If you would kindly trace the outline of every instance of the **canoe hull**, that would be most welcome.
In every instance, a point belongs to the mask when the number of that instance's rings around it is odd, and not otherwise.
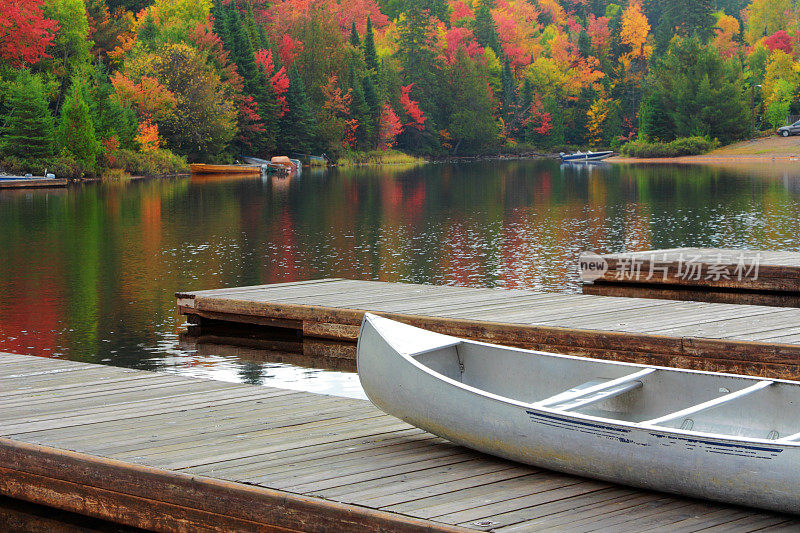
[[[800,503],[800,457],[797,446],[754,444],[731,439],[699,437],[666,430],[659,431],[577,417],[565,413],[510,404],[502,399],[457,386],[397,351],[395,346],[385,339],[371,318],[367,317],[363,323],[358,346],[358,370],[362,385],[369,399],[382,410],[413,425],[466,447],[508,459],[563,472],[650,489],[786,512],[796,512]]]
[[[574,154],[566,155],[562,155],[561,159],[563,163],[571,163],[594,162],[605,160],[613,155],[613,151],[608,151],[604,152],[593,152]]]
[[[191,164],[190,169],[192,174],[260,174],[261,170],[261,167],[256,165],[223,165],[201,164]]]

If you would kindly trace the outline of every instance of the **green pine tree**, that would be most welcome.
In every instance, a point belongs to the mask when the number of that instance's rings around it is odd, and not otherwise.
[[[500,45],[494,20],[492,16],[490,8],[488,4],[484,3],[476,12],[475,17],[475,35],[478,42],[483,46],[492,49],[499,59],[503,57],[503,52]]]
[[[704,42],[714,34],[715,21],[713,13],[716,9],[712,0],[697,0],[685,1],[663,0],[662,23],[667,22],[669,26],[669,32],[672,36],[676,33],[683,36],[697,35]]]
[[[587,57],[591,55],[591,40],[588,34],[585,30],[582,30],[579,36],[578,43],[578,47],[580,52],[583,57]]]
[[[52,155],[53,151],[54,127],[53,118],[49,110],[44,88],[40,78],[26,70],[21,70],[11,88],[6,105],[10,111],[1,130],[3,134],[0,138],[0,150],[5,155],[10,155],[25,159],[30,158],[46,158]]]
[[[247,34],[253,50],[264,49],[268,47],[268,43],[262,26],[256,23],[251,2],[248,2],[246,16],[245,14],[244,23]]]
[[[501,97],[502,113],[503,119],[507,127],[512,124],[517,104],[516,82],[510,67],[510,63],[507,59],[503,65],[501,76]]]
[[[85,96],[86,89],[85,82],[80,79],[73,78],[70,91],[63,106],[57,133],[58,146],[70,156],[88,167],[94,167],[101,146],[97,140],[89,106]]]
[[[351,68],[350,76],[351,96],[351,114],[358,122],[358,128],[356,131],[359,147],[364,148],[372,137],[373,133],[373,126],[371,118],[371,111],[365,97],[361,80],[353,68]]]
[[[376,49],[375,47],[373,27],[370,17],[368,15],[366,29],[363,41],[363,50],[365,63],[367,68],[373,71],[374,75],[377,76],[379,71],[379,67]]]
[[[356,48],[360,46],[361,42],[356,28],[355,21],[351,22],[351,27],[349,41],[352,46]]]
[[[247,92],[254,97],[258,90],[257,85],[263,80],[259,76],[259,71],[256,65],[254,51],[246,32],[242,19],[238,11],[235,7],[230,6],[226,9],[227,31],[230,37],[229,49],[231,53],[231,57],[237,67],[238,72],[242,76]]]
[[[253,132],[249,133],[237,148],[241,151],[249,151],[264,156],[275,149],[279,127],[278,122],[278,101],[265,74],[255,63],[255,53],[241,16],[233,4],[226,7],[221,5],[216,8],[225,21],[225,32],[228,37],[227,41],[223,40],[224,48],[230,52],[231,58],[236,65],[237,69],[243,80],[245,93],[254,99],[264,132],[259,133]]]
[[[296,67],[292,66],[289,72],[290,85],[286,95],[287,99],[288,110],[279,121],[280,128],[279,147],[284,152],[296,151],[307,153],[312,149],[313,140],[316,136],[316,124],[309,100],[304,87],[303,81]]]
[[[221,0],[214,0],[211,9],[211,13],[213,20],[212,30],[218,36],[227,50],[230,50],[231,37],[228,31],[227,13],[227,9],[222,5]]]
[[[368,75],[363,77],[362,82],[364,99],[369,109],[369,116],[372,132],[372,136],[368,139],[369,145],[371,148],[376,146],[377,139],[376,134],[378,129],[382,108],[377,89],[372,76]]]

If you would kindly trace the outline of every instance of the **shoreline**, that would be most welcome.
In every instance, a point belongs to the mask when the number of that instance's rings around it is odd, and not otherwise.
[[[621,156],[615,156],[606,160],[607,162],[621,164],[740,164],[794,162],[800,163],[800,155],[715,155],[707,154],[705,155],[686,156],[657,158],[637,158]]]

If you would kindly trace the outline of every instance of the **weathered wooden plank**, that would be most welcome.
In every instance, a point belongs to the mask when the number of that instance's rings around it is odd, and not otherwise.
[[[357,509],[341,504],[258,487],[251,487],[89,456],[82,454],[0,439],[0,465],[15,465],[11,468],[0,468],[0,493],[10,496],[129,525],[163,531],[205,529],[214,531],[259,530],[267,526],[286,531],[432,531],[462,530],[393,514],[361,508]]]
[[[512,512],[519,512],[526,508],[529,518],[536,517],[535,507],[563,499],[586,495],[608,488],[608,484],[590,481],[566,479],[564,480],[549,480],[536,483],[528,494],[524,496],[468,509],[455,509],[451,511],[433,516],[435,520],[454,524],[475,522],[479,520],[491,520],[499,525],[503,524],[493,517],[498,514],[507,515]],[[457,507],[453,505],[451,509]]]
[[[456,466],[449,465],[417,472],[405,473],[342,486],[317,493],[323,497],[348,502],[358,501],[371,507],[380,508],[419,499],[453,492],[463,489],[515,478],[534,473],[536,469],[484,457],[465,463],[460,463]],[[402,486],[404,491],[397,491],[398,486]]]
[[[486,517],[486,522],[492,522],[492,530],[497,531],[525,531],[536,530],[533,526],[528,525],[529,521],[562,513],[570,513],[577,508],[600,504],[606,501],[612,501],[635,494],[634,490],[620,487],[609,486],[609,487],[586,494],[578,494],[570,497],[559,499],[536,505]]]
[[[800,294],[772,291],[771,292],[689,287],[636,284],[629,285],[621,283],[592,283],[582,285],[582,294],[597,296],[669,300],[693,301],[711,303],[769,306],[778,307],[800,307]]]

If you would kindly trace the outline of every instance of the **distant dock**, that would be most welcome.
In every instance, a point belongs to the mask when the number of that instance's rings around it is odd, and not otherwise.
[[[159,531],[215,530],[236,531],[281,531],[416,532],[585,530],[644,531],[690,531],[707,528],[723,531],[749,531],[800,527],[796,517],[654,493],[525,466],[461,448],[380,412],[368,402],[251,385],[235,384],[91,364],[0,353],[0,494],[119,523]]]
[[[628,253],[608,254],[598,256],[606,263],[606,271],[588,274],[594,280],[583,285],[583,294],[746,304],[786,307],[800,307],[800,252],[786,252],[708,248],[675,248]]]
[[[66,178],[28,178],[20,176],[0,176],[0,189],[44,188],[54,188],[65,187],[70,183]]]
[[[177,293],[178,310],[187,316],[193,333],[203,335],[210,331],[229,344],[238,341],[258,346],[259,336],[275,328],[294,333],[307,356],[353,358],[359,326],[365,310],[435,331],[476,340],[526,348],[640,363],[800,380],[800,309],[571,294],[545,293],[523,290],[486,289],[333,279]]]

